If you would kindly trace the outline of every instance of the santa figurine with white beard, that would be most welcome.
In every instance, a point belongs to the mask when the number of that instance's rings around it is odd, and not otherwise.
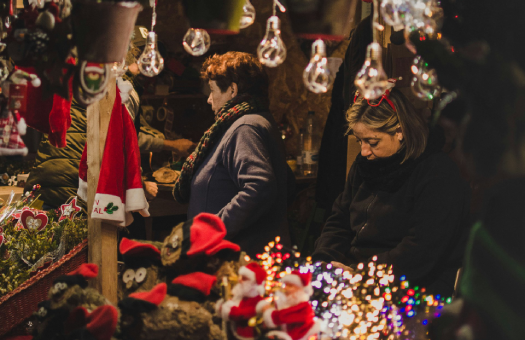
[[[255,331],[253,327],[250,327],[248,323],[250,319],[258,314],[262,313],[263,306],[269,304],[264,300],[266,273],[257,263],[253,262],[239,268],[239,281],[232,289],[232,298],[224,303],[222,299],[217,302],[216,307],[217,313],[224,321],[230,321],[232,333],[238,340],[251,340],[255,338]]]
[[[314,293],[311,284],[312,273],[302,273],[296,270],[287,275],[282,278],[283,288],[283,293],[276,293],[275,303],[277,308],[267,305],[262,307],[263,311],[263,320],[267,328],[275,328],[279,327],[283,330],[274,330],[267,333],[266,337],[270,339],[295,340],[307,340],[318,339],[318,335],[320,331],[320,325],[318,321],[314,319],[315,315],[314,311],[309,302],[310,296]]]

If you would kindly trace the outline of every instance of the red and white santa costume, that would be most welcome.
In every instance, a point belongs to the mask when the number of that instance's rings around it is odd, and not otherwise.
[[[131,212],[139,212],[142,216],[149,217],[148,206],[142,184],[140,165],[140,157],[136,132],[126,107],[122,104],[119,91],[116,91],[116,96],[110,119],[98,183],[91,216],[95,219],[101,219],[122,226],[128,226],[133,220]],[[79,166],[80,185],[77,193],[82,199],[87,200],[87,142]]]
[[[250,280],[246,283],[252,285],[254,289],[250,289],[248,293],[244,292],[243,296],[234,296],[234,298],[224,303],[217,303],[217,313],[226,321],[231,321],[231,330],[236,338],[242,340],[255,339],[254,328],[248,325],[248,321],[253,317],[261,313],[262,308],[266,303],[263,297],[265,291],[264,286],[266,278],[266,272],[257,263],[253,262],[239,269],[239,276],[244,276]]]
[[[267,336],[276,335],[279,339],[294,340],[307,340],[316,335],[320,332],[320,323],[314,319],[315,314],[308,300],[299,303],[293,306],[281,309],[269,308],[263,314],[263,319],[266,326],[270,328],[274,328],[281,326],[282,331],[270,331]],[[311,280],[311,273],[301,273],[298,271],[294,271],[282,278],[282,282],[293,284],[302,288],[306,292],[305,296],[309,297],[313,294],[313,290],[310,284]]]

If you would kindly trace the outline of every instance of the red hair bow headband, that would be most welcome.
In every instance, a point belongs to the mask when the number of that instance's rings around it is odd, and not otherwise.
[[[379,102],[376,104],[372,104],[367,98],[367,102],[369,106],[375,107],[379,106],[382,102],[384,99],[390,105],[393,110],[393,111],[397,113],[394,103],[390,100],[389,96],[392,88],[394,88],[397,80],[395,79],[388,79],[388,83],[387,88],[385,92],[380,98]],[[356,102],[359,96],[359,92],[357,91],[356,91],[354,99],[354,103]]]

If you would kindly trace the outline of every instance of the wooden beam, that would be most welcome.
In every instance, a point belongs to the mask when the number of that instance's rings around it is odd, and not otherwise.
[[[88,170],[88,250],[89,248],[88,258],[89,262],[99,265],[99,274],[97,278],[90,281],[91,286],[95,288],[111,302],[117,304],[117,227],[114,225],[91,219],[90,213],[92,210],[97,187],[100,169],[108,128],[110,118],[116,95],[116,82],[113,77],[109,82],[109,88],[104,98],[98,102],[89,106],[87,110],[87,130],[88,152],[87,156]]]

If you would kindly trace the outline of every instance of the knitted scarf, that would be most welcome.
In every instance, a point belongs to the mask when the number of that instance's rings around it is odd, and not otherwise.
[[[221,139],[223,135],[237,119],[246,114],[268,111],[268,102],[263,98],[246,94],[241,94],[227,102],[224,105],[216,115],[216,122],[205,132],[195,150],[186,160],[182,167],[181,173],[176,183],[173,191],[173,195],[177,202],[184,204],[189,202],[192,179],[197,170],[206,158],[216,143]]]

